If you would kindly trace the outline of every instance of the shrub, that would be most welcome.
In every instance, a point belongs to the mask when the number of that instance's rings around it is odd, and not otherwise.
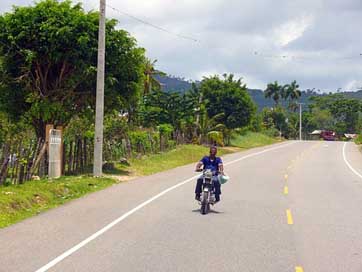
[[[362,143],[362,134],[361,134],[357,136],[355,140],[355,143],[359,145],[361,145]]]
[[[209,142],[213,143],[217,143],[215,144],[219,146],[224,146],[223,135],[223,133],[219,131],[210,131],[207,136],[208,136],[208,138]]]

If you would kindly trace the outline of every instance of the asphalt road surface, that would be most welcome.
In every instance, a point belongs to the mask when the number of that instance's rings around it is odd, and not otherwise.
[[[260,271],[287,272],[362,272],[362,155],[353,143],[331,142],[285,142],[280,144],[230,155],[224,157],[226,173],[232,178],[223,187],[222,201],[207,215],[201,215],[193,194],[195,181],[194,165],[184,166],[162,173],[117,185],[54,209],[0,231],[0,271],[8,272],[37,271],[116,271],[229,271],[256,272]]]

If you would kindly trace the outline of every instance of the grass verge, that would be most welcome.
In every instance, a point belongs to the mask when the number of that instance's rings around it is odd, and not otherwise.
[[[171,169],[180,166],[199,161],[202,157],[209,153],[209,148],[204,146],[192,145],[182,145],[173,150],[163,153],[144,156],[139,159],[132,159],[129,161],[130,165],[128,166],[116,164],[116,171],[112,174],[116,174],[118,172],[126,172],[131,173],[136,176],[142,176],[149,175]],[[240,149],[235,150],[227,148],[219,148],[218,155],[220,156],[237,151]]]
[[[248,149],[272,144],[279,142],[280,140],[276,139],[261,133],[249,132],[248,132],[244,135],[234,135],[231,141],[231,145],[237,147],[244,149]]]
[[[79,176],[77,177],[64,177],[51,181],[45,180],[28,182],[22,185],[13,185],[4,187],[0,187],[0,228],[5,227],[49,209],[60,205],[72,200],[83,196],[89,193],[103,189],[117,182],[110,178],[95,178],[84,176]]]

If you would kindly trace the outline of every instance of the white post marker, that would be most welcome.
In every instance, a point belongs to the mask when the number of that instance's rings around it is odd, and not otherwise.
[[[61,159],[61,145],[62,141],[61,136],[61,130],[51,129],[49,135],[49,161],[48,166],[49,164],[49,172],[48,174],[49,178],[59,178],[61,175],[61,168],[62,164]]]

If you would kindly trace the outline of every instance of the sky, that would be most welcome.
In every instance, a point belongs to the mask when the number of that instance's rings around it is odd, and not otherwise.
[[[249,88],[265,89],[267,84],[276,80],[281,84],[287,84],[296,79],[302,89],[313,89],[325,92],[340,90],[357,90],[362,88],[362,0],[252,0],[185,0],[181,1],[169,0],[107,0],[107,17],[117,19],[119,23],[118,27],[126,30],[137,39],[139,45],[146,48],[148,57],[153,60],[157,60],[156,68],[169,74],[192,80],[200,80],[205,76],[228,73],[232,73],[243,79]],[[24,0],[1,0],[0,13],[11,10],[12,5],[31,5],[34,1]],[[81,0],[86,10],[98,10],[99,0]],[[142,20],[167,30],[166,32],[139,22],[119,12],[120,11],[132,15]]]

